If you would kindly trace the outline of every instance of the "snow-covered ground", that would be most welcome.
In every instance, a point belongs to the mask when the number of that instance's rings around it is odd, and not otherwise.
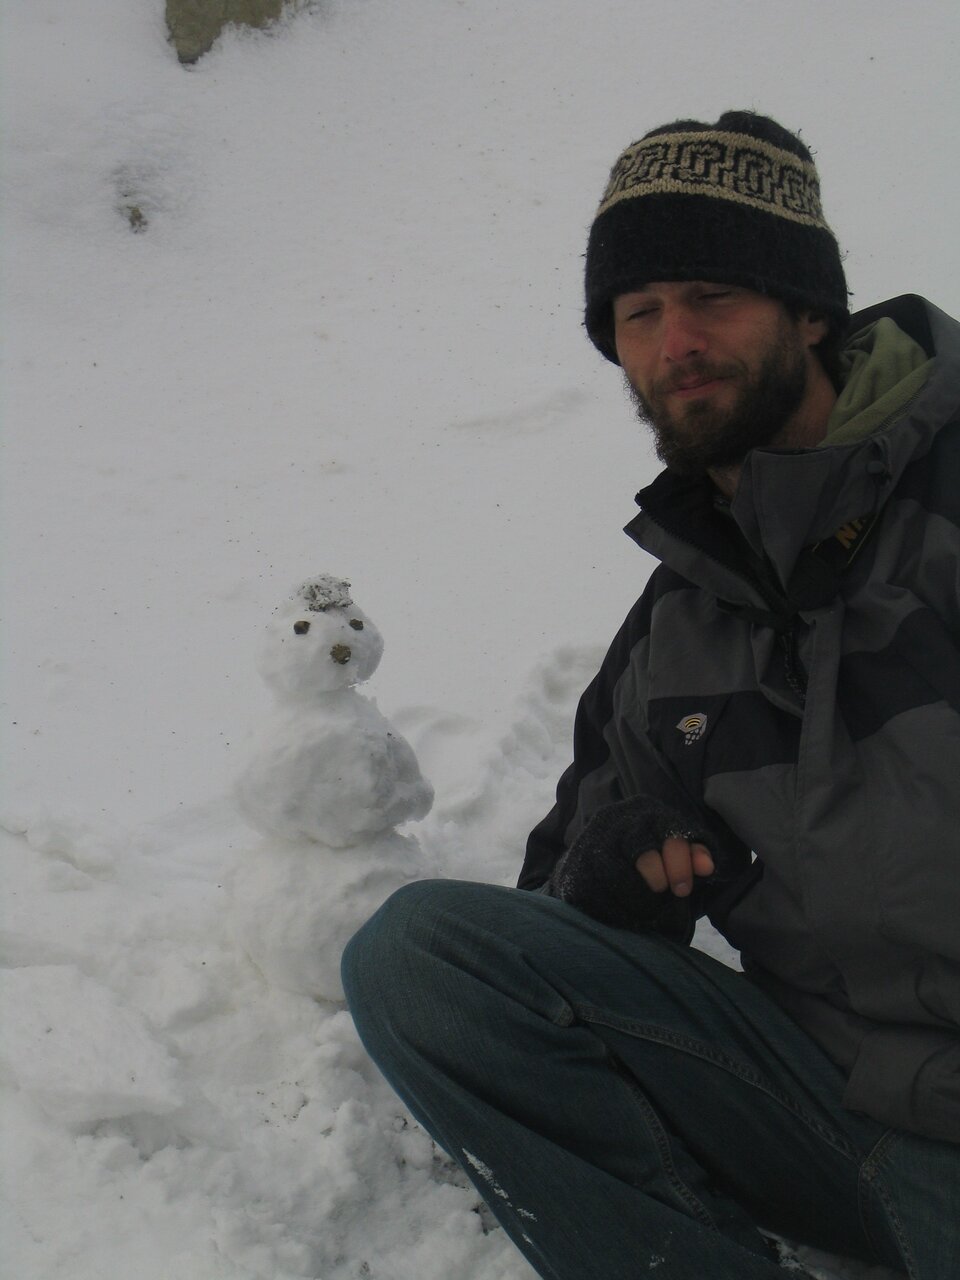
[[[430,817],[410,829],[436,873],[511,883],[527,830],[546,809],[567,756],[572,705],[650,569],[619,531],[655,464],[617,381],[580,332],[580,274],[587,227],[610,165],[622,146],[658,122],[752,105],[801,130],[817,152],[828,214],[844,247],[856,305],[911,290],[960,311],[960,246],[954,233],[959,15],[951,0],[833,0],[647,3],[642,0],[318,0],[268,34],[231,33],[193,69],[180,68],[165,40],[161,0],[4,3],[2,650],[3,654],[0,949],[1,1271],[20,1280],[294,1280],[523,1279],[531,1275],[464,1183],[403,1113],[359,1047],[346,1012],[266,983],[246,952],[235,884],[270,848],[241,818],[230,787],[272,702],[253,665],[260,631],[293,584],[321,570],[348,578],[387,645],[369,690],[414,748],[438,796]],[[265,873],[264,920],[282,907],[283,886]],[[821,1275],[865,1278],[865,1270],[822,1262]]]

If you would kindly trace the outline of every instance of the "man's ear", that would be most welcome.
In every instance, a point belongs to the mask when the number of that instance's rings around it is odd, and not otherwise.
[[[828,318],[821,312],[810,311],[800,315],[799,319],[807,347],[811,348],[818,345],[827,336],[830,326]]]

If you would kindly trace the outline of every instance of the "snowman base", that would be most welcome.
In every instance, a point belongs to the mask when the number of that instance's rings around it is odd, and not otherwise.
[[[353,934],[397,888],[424,875],[423,858],[417,842],[390,831],[354,847],[334,851],[312,842],[272,841],[252,853],[236,873],[232,888],[234,921],[238,944],[270,984],[289,992],[337,1003],[345,1000],[339,972],[342,951]]]

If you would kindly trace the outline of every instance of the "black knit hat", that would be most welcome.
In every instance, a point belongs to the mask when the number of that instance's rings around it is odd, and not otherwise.
[[[619,364],[613,340],[612,300],[653,281],[702,280],[743,286],[827,315],[835,332],[848,318],[848,294],[837,243],[822,214],[817,172],[810,152],[798,138],[771,119],[745,110],[724,113],[714,125],[684,119],[655,129],[626,149],[615,164],[591,229],[587,250],[585,327],[592,341],[606,358]]]

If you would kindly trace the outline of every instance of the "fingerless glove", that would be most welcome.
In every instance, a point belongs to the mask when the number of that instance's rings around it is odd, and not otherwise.
[[[695,919],[690,898],[678,898],[668,890],[655,894],[635,867],[637,857],[646,850],[660,849],[667,838],[677,837],[715,848],[715,838],[695,820],[649,796],[641,795],[600,808],[559,860],[544,890],[604,924],[635,931],[655,931],[685,942],[690,938]]]

